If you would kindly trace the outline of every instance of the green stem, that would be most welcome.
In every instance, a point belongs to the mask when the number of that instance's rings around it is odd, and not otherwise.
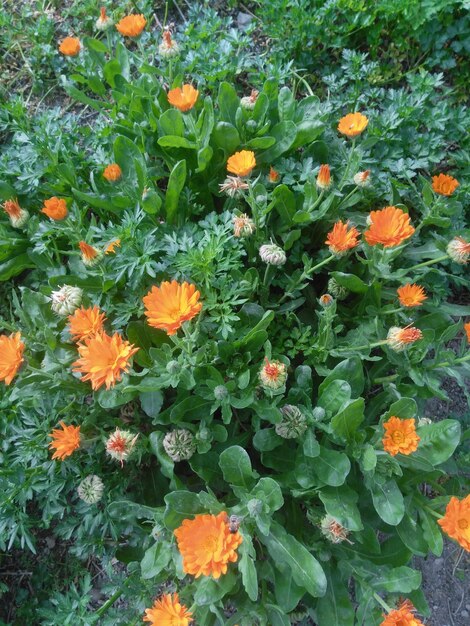
[[[337,188],[341,191],[345,183],[346,183],[349,172],[350,167],[355,148],[355,137],[352,141],[351,145],[351,149],[349,153],[348,159],[344,173],[342,178]]]
[[[327,264],[332,260],[336,258],[337,257],[333,254],[332,254],[321,262],[314,266],[309,270],[305,273],[307,277],[314,273],[316,270]]]
[[[292,69],[292,74],[301,82],[304,84],[310,96],[312,96],[315,94],[314,93],[309,85],[305,79],[295,71],[293,70]]]
[[[374,592],[373,596],[376,601],[382,606],[382,608],[388,612],[386,613],[390,613],[392,610],[390,606],[376,593]]]
[[[123,593],[130,581],[130,576],[123,583],[107,601],[95,612],[96,615],[101,616],[106,612]]]
[[[452,362],[447,361],[433,365],[431,369],[433,369],[441,367],[446,367],[465,362],[470,360],[470,353],[465,356],[457,359]]]
[[[339,209],[343,203],[347,201],[357,190],[357,186],[355,186],[340,202],[337,208],[338,211]]]
[[[435,511],[431,508],[427,506],[422,507],[433,516],[437,519],[441,519],[443,516],[436,511]]]
[[[392,382],[398,378],[400,374],[395,374],[391,375],[377,378],[373,380],[373,384],[379,384],[387,382]]]
[[[387,339],[380,341],[360,346],[349,346],[344,348],[338,347],[340,348],[336,348],[336,351],[348,351],[352,349],[356,350],[369,349],[377,347],[388,343]]]
[[[406,268],[408,272],[409,271],[419,269],[419,268],[431,265],[447,259],[450,257],[447,254],[440,257],[426,261],[408,268]]]
[[[395,313],[404,312],[403,309],[399,308],[395,309],[394,309],[387,311],[383,311],[383,314],[388,315],[386,314],[391,314]]]

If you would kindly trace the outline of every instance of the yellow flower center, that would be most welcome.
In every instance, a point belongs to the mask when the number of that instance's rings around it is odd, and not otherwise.
[[[393,441],[397,444],[401,444],[404,442],[405,438],[404,433],[400,431],[395,431],[391,436]]]
[[[464,518],[460,518],[457,523],[458,527],[462,530],[466,530],[470,527],[470,523],[468,519]]]
[[[216,536],[214,535],[209,535],[204,541],[202,546],[205,553],[212,556],[215,552],[217,548],[217,545],[218,541]]]

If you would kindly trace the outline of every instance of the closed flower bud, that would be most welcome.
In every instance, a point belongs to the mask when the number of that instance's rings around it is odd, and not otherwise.
[[[220,401],[223,400],[229,396],[227,388],[223,385],[217,385],[214,389],[214,395],[215,399]]]
[[[66,316],[73,314],[76,309],[80,306],[82,299],[83,292],[80,288],[68,285],[64,285],[57,291],[53,291],[50,298],[51,300],[51,308],[57,315]]]
[[[422,338],[422,331],[412,326],[403,328],[397,327],[391,327],[388,332],[387,337],[387,341],[390,348],[397,352],[403,351],[410,345]]]
[[[287,379],[287,368],[285,364],[277,360],[271,362],[265,357],[265,362],[260,371],[259,377],[262,387],[266,390],[276,390],[282,388]]]
[[[318,173],[316,183],[317,187],[321,190],[326,190],[330,188],[332,184],[330,169],[329,165],[325,164],[322,164]]]
[[[312,415],[314,420],[317,421],[321,421],[325,418],[326,414],[326,412],[324,408],[320,407],[315,407],[312,413]]]
[[[271,243],[272,244],[265,244],[260,247],[259,253],[262,260],[269,265],[280,266],[284,265],[286,261],[286,254],[283,249],[275,244]]]
[[[106,452],[113,458],[121,462],[121,466],[123,465],[123,461],[127,460],[133,449],[137,440],[138,436],[128,431],[117,428],[115,432],[109,436],[106,442]]]
[[[418,420],[417,426],[419,427],[432,424],[433,423],[431,419],[426,417],[420,417]]]
[[[349,295],[349,290],[345,287],[339,284],[334,278],[330,278],[327,286],[328,292],[332,294],[337,300],[343,300]]]
[[[299,437],[304,434],[307,429],[307,420],[299,408],[293,405],[286,405],[280,409],[283,416],[282,421],[275,425],[275,430],[278,435],[286,439],[293,439]]]
[[[253,89],[251,92],[250,96],[246,96],[242,98],[241,99],[241,107],[246,110],[253,110],[255,106],[259,93],[258,91]]]
[[[463,265],[467,264],[470,257],[470,244],[466,240],[459,236],[457,236],[450,241],[447,247],[447,253],[452,260],[457,263]]]
[[[26,210],[21,208],[17,200],[15,199],[6,200],[2,206],[3,209],[8,216],[10,220],[11,225],[15,228],[20,228],[25,225],[29,218],[29,212]]]
[[[104,485],[102,481],[98,476],[94,475],[90,475],[82,480],[77,489],[77,491],[79,498],[88,504],[95,504],[101,500],[104,488]]]
[[[324,536],[332,543],[337,544],[347,540],[348,543],[352,543],[348,539],[349,531],[344,527],[334,518],[330,515],[327,514],[321,521],[321,530]]]
[[[188,460],[192,457],[196,450],[196,443],[194,437],[190,431],[186,429],[175,429],[175,430],[168,432],[163,439],[163,447],[170,458],[175,462],[179,462],[184,460]]]
[[[367,187],[371,185],[371,183],[370,170],[367,170],[359,172],[354,176],[354,182],[357,186],[362,187]]]
[[[320,305],[324,308],[326,308],[330,306],[334,303],[334,298],[328,293],[322,295],[319,299]]]
[[[234,236],[243,238],[248,237],[254,233],[256,227],[252,219],[248,217],[248,215],[243,213],[243,214],[233,217],[234,231]]]
[[[162,35],[163,39],[159,46],[159,53],[161,57],[167,59],[175,57],[179,55],[180,51],[179,46],[176,41],[171,38],[171,30],[165,30]]]
[[[114,23],[111,17],[107,16],[105,7],[100,8],[100,17],[96,20],[95,25],[96,29],[100,31],[104,31],[110,28],[113,24]]]

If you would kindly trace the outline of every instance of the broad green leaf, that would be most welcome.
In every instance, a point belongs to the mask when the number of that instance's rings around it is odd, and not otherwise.
[[[163,395],[161,391],[142,392],[139,397],[142,408],[146,415],[153,418],[157,416],[160,412],[164,400]]]
[[[175,224],[177,216],[178,203],[180,195],[186,180],[186,160],[181,160],[176,163],[171,172],[169,177],[167,189],[165,197],[165,208],[168,222],[171,224]]]
[[[119,135],[114,142],[113,147],[115,160],[122,170],[122,181],[132,186],[138,184],[140,193],[142,193],[145,182],[145,164],[142,153],[134,142],[126,136]]]
[[[226,82],[222,82],[219,87],[218,98],[218,103],[221,119],[234,125],[236,121],[236,113],[239,106],[240,102],[235,89],[232,85]]]
[[[278,100],[278,105],[279,117],[281,121],[289,120],[293,120],[294,115],[296,106],[295,100],[291,91],[288,87],[282,87],[279,93]]]
[[[408,593],[418,588],[421,584],[422,577],[421,573],[405,566],[389,569],[373,569],[370,583],[374,589],[391,593]]]
[[[284,224],[289,225],[292,223],[292,218],[295,212],[295,197],[292,191],[285,185],[282,184],[275,187],[272,195],[275,207],[277,210]]]
[[[331,382],[335,380],[342,380],[347,382],[351,388],[352,397],[359,397],[364,388],[364,376],[362,363],[360,357],[351,357],[338,363],[332,371],[328,375],[319,386],[318,393],[321,396],[328,387]]]
[[[434,466],[440,465],[449,459],[454,452],[460,441],[461,433],[461,427],[459,422],[455,420],[447,419],[439,422],[423,426],[417,429],[420,439],[417,452],[425,459]]]
[[[424,538],[433,554],[440,558],[443,550],[443,536],[440,527],[437,523],[436,519],[421,508],[419,511],[419,515],[423,531]]]
[[[213,132],[213,137],[217,145],[224,150],[230,155],[239,147],[241,142],[239,134],[236,128],[232,124],[225,122],[218,122]]]
[[[404,517],[397,527],[397,533],[404,544],[415,554],[419,556],[427,556],[429,548],[424,536],[423,530],[412,517],[405,513]]]
[[[402,494],[394,480],[389,480],[383,484],[375,481],[370,488],[375,509],[383,521],[392,526],[397,526],[403,518],[405,511],[405,507]]]
[[[335,279],[338,284],[346,288],[350,291],[354,293],[364,293],[368,290],[369,286],[361,280],[357,275],[351,274],[335,271],[336,272],[331,272],[331,276]]]
[[[195,594],[194,595],[194,602],[199,606],[211,605],[217,602],[230,593],[237,582],[237,576],[232,571],[228,571],[227,573],[216,580],[210,577],[203,577],[198,581]]]
[[[417,405],[415,401],[411,398],[401,398],[401,399],[393,403],[390,407],[385,416],[385,420],[390,418],[391,416],[395,416],[404,419],[409,419],[417,416]]]
[[[256,432],[253,438],[253,444],[256,449],[262,452],[273,450],[282,444],[282,438],[278,436],[272,428],[268,428],[264,429],[261,429]]]
[[[297,606],[302,597],[305,593],[304,589],[296,584],[293,578],[292,571],[287,566],[282,567],[279,563],[274,571],[274,590],[276,601],[282,610],[286,613],[293,611]]]
[[[197,144],[188,140],[186,138],[175,135],[166,135],[159,138],[157,142],[161,147],[170,148],[180,148],[195,149],[197,148]]]
[[[269,477],[263,477],[258,482],[249,495],[262,501],[265,509],[269,512],[272,513],[279,509],[283,506],[284,502],[281,489],[278,483],[273,479]]]
[[[164,516],[164,524],[169,530],[173,530],[180,526],[184,519],[193,517],[196,514],[205,512],[196,493],[182,490],[178,490],[167,494],[164,499],[166,504]]]
[[[354,400],[332,418],[331,423],[334,432],[340,436],[348,440],[353,439],[358,427],[364,419],[364,414],[365,402],[363,398],[359,398]]]
[[[220,455],[219,460],[219,465],[222,471],[225,480],[230,484],[239,487],[243,487],[248,490],[253,482],[254,476],[249,455],[243,447],[239,446],[231,446],[223,451]]]
[[[330,382],[329,384],[324,386],[317,402],[318,406],[324,409],[328,417],[330,417],[338,412],[351,397],[351,387],[349,383],[344,380],[336,379]]]
[[[182,114],[179,110],[172,108],[164,112],[160,117],[158,121],[159,126],[160,130],[160,135],[171,135],[176,136],[183,137],[184,133],[184,124]]]
[[[164,569],[168,566],[171,558],[171,553],[170,544],[162,541],[156,543],[147,550],[141,562],[141,571],[143,580],[153,578],[159,574]]]
[[[249,598],[254,602],[258,596],[258,578],[255,564],[256,554],[250,535],[244,535],[242,544],[238,547],[238,552],[240,556],[238,566],[240,572],[242,577],[242,583]]]
[[[332,486],[338,486],[343,485],[350,470],[351,466],[349,459],[346,454],[333,450],[321,447],[320,454],[312,461],[315,472],[320,480],[326,484]]]
[[[293,122],[289,121],[279,123],[270,130],[270,136],[275,138],[276,142],[272,147],[257,155],[257,162],[261,164],[265,163],[269,164],[273,162],[291,147],[295,139],[297,132],[297,127]]]
[[[354,626],[354,619],[355,613],[346,584],[342,580],[337,569],[325,563],[324,567],[327,583],[326,594],[318,600],[316,608],[316,621],[319,626]]]
[[[324,487],[319,492],[319,496],[325,507],[327,513],[332,516],[343,526],[352,531],[357,531],[362,530],[363,526],[361,519],[359,510],[357,506],[358,494],[346,485],[338,487]]]

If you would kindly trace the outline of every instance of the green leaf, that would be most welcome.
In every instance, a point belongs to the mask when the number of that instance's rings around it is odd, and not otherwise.
[[[82,91],[72,85],[68,84],[64,88],[67,94],[72,98],[84,104],[89,106],[95,110],[100,111],[104,109],[110,109],[113,105],[109,102],[93,99],[88,96]]]
[[[276,142],[272,147],[257,155],[257,162],[261,164],[265,163],[269,164],[271,163],[290,148],[294,142],[297,132],[297,126],[291,121],[285,121],[279,123],[270,130],[270,136],[275,138]]]
[[[205,512],[196,493],[182,490],[178,490],[167,494],[164,498],[166,505],[163,522],[168,530],[173,530],[180,526],[183,520],[191,517],[199,513]]]
[[[265,509],[267,512],[272,513],[283,507],[284,501],[281,489],[278,483],[273,479],[269,477],[264,477],[260,479],[249,495],[262,501]]]
[[[424,538],[433,554],[439,557],[442,555],[443,549],[443,538],[441,530],[437,523],[436,519],[434,517],[427,513],[425,509],[421,508],[419,510],[419,515],[422,525]]]
[[[417,432],[421,439],[419,443],[417,453],[434,466],[440,465],[450,458],[459,444],[461,435],[461,427],[459,422],[455,420],[447,419],[442,421],[420,427]]]
[[[279,563],[274,571],[274,590],[276,601],[284,612],[288,613],[294,610],[305,593],[304,589],[295,583],[291,570],[287,567],[282,567]]]
[[[253,482],[254,476],[249,455],[243,447],[239,446],[231,446],[223,451],[220,455],[219,460],[219,465],[222,471],[225,480],[230,484],[239,487],[244,487],[248,490]]]
[[[381,591],[383,590],[389,593],[409,593],[418,588],[421,584],[422,577],[421,573],[406,566],[403,566],[390,569],[384,568],[378,570],[374,568],[372,577],[370,583],[373,588]]]
[[[184,133],[184,123],[182,114],[179,110],[171,108],[164,112],[160,117],[158,121],[160,133],[160,135],[171,135],[176,136],[183,137]]]
[[[226,151],[227,154],[232,154],[239,147],[241,142],[239,134],[236,128],[232,124],[225,122],[218,122],[213,132],[213,137],[217,145],[221,148]]]
[[[142,409],[148,416],[153,418],[157,416],[160,412],[164,400],[163,395],[161,391],[142,392],[139,397]]]
[[[179,197],[186,181],[186,160],[180,160],[174,166],[170,174],[165,199],[165,208],[168,222],[175,225],[176,221]]]
[[[275,187],[272,195],[275,207],[277,210],[284,224],[289,225],[292,223],[292,218],[295,212],[295,197],[293,193],[284,183]]]
[[[171,556],[170,544],[166,542],[160,541],[147,550],[141,562],[141,571],[143,580],[153,578],[168,566]]]
[[[197,148],[197,144],[188,140],[186,138],[175,135],[166,135],[159,138],[157,142],[161,147],[170,148],[180,148],[195,149]]]
[[[282,444],[282,440],[275,432],[271,427],[266,429],[261,429],[256,432],[253,438],[253,444],[256,449],[262,452],[273,450]]]
[[[233,588],[237,582],[237,577],[233,572],[229,571],[226,574],[215,580],[210,577],[204,577],[197,582],[196,591],[194,595],[194,601],[197,606],[211,605],[219,601],[232,591]]]
[[[351,466],[349,459],[346,454],[333,450],[322,447],[321,446],[320,455],[315,458],[314,462],[314,470],[320,480],[326,484],[332,486],[339,486],[345,483],[346,478],[349,473]]]
[[[35,265],[32,261],[27,253],[23,253],[16,256],[0,264],[0,281],[7,281],[12,277],[17,275],[21,273],[26,269],[35,267]]]
[[[355,613],[347,587],[341,578],[337,569],[332,567],[327,562],[324,567],[327,583],[327,587],[326,594],[318,600],[316,608],[316,623],[320,626],[354,626],[354,621]]]
[[[294,98],[291,91],[288,87],[282,87],[279,93],[278,100],[278,105],[279,117],[281,121],[289,120],[293,120],[294,115],[296,106]]]
[[[220,85],[218,95],[218,103],[221,119],[234,125],[236,122],[236,113],[239,106],[240,102],[235,89],[232,85],[226,82],[222,82]]]
[[[391,405],[389,409],[386,414],[385,419],[389,419],[392,415],[403,419],[409,419],[417,416],[417,405],[415,401],[411,398],[402,398]]]
[[[335,271],[331,272],[331,276],[335,279],[338,284],[346,288],[350,291],[354,293],[364,293],[368,290],[369,286],[365,283],[357,276],[353,274],[344,273],[342,272]]]
[[[365,402],[363,398],[358,398],[350,403],[342,410],[332,418],[331,423],[334,432],[345,439],[351,440],[364,419]]]
[[[422,528],[418,525],[416,521],[407,514],[405,514],[401,522],[397,527],[397,533],[404,544],[415,554],[419,556],[427,556],[429,548],[424,538],[424,534]]]
[[[197,154],[198,163],[198,167],[196,170],[197,173],[204,171],[212,160],[213,150],[211,146],[207,146],[197,151],[199,152]]]
[[[346,485],[339,487],[325,487],[320,490],[318,494],[325,507],[327,513],[332,516],[343,526],[352,531],[358,531],[363,529],[363,525],[361,519],[359,510],[357,506],[357,502],[359,497],[357,493]]]
[[[403,497],[395,481],[396,480],[389,480],[383,484],[374,481],[370,489],[372,496],[374,506],[381,519],[390,525],[397,526],[403,518],[405,511],[405,507]]]
[[[239,547],[238,550],[240,556],[238,566],[240,572],[242,577],[242,582],[249,598],[254,602],[257,600],[258,594],[258,581],[257,572],[255,564],[256,553],[250,535],[243,535],[243,541]]]
[[[318,392],[320,396],[325,392],[332,381],[337,380],[342,380],[347,382],[351,388],[352,396],[356,397],[360,396],[364,388],[364,376],[362,363],[360,357],[351,357],[338,363],[335,367],[322,382],[319,387]]]
[[[333,379],[328,385],[324,386],[317,402],[318,406],[324,409],[328,417],[336,414],[341,409],[343,405],[351,399],[351,387],[349,383],[344,380]]]

